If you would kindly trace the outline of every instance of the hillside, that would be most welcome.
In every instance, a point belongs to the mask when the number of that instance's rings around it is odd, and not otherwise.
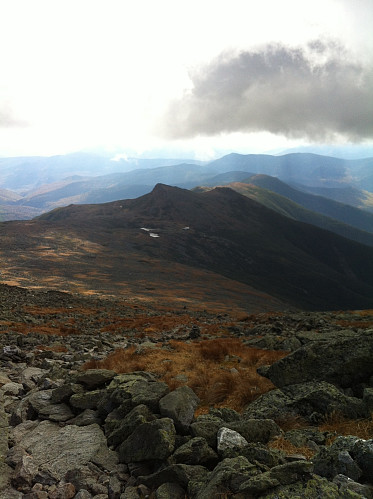
[[[215,186],[243,180],[254,174],[269,175],[289,184],[303,186],[299,190],[321,189],[332,197],[335,192],[339,192],[340,202],[347,203],[367,210],[372,209],[373,196],[369,178],[372,166],[372,158],[357,160],[348,160],[306,153],[286,154],[282,156],[230,154],[208,163],[194,160],[128,158],[104,156],[82,153],[46,158],[0,158],[0,188],[7,189],[7,198],[0,198],[0,204],[13,205],[13,210],[4,211],[3,220],[30,218],[35,214],[34,208],[42,212],[71,204],[103,203],[123,199],[132,199],[150,192],[157,183],[162,183],[189,189],[200,185]],[[346,211],[344,223],[355,224],[354,219],[360,219],[357,212],[351,214]],[[337,218],[332,214],[322,213]]]
[[[1,254],[2,268],[23,268],[26,275],[47,279],[51,282],[73,283],[77,291],[81,285],[123,293],[137,287],[155,297],[165,294],[193,297],[194,293],[209,294],[214,301],[236,300],[258,308],[272,307],[293,306],[309,309],[365,308],[371,306],[373,301],[373,249],[309,225],[291,220],[228,188],[218,188],[202,194],[164,185],[157,185],[152,192],[139,198],[98,205],[75,205],[55,210],[30,222],[16,222],[3,224],[0,228],[3,243]]]
[[[248,178],[247,182],[274,192],[291,200],[309,210],[326,216],[365,231],[373,233],[373,214],[366,211],[358,209],[353,206],[326,198],[320,195],[315,195],[303,192],[293,188],[285,183],[276,178],[264,175],[256,175]]]
[[[373,373],[371,362],[373,311],[325,312],[288,312],[248,315],[233,309],[224,314],[203,310],[204,302],[193,312],[177,306],[165,309],[137,301],[85,296],[57,291],[28,289],[0,284],[0,422],[0,497],[5,499],[27,497],[45,499],[79,498],[160,497],[197,499],[223,497],[284,497],[371,498],[372,486],[371,440],[373,432],[369,381]]]
[[[323,229],[328,230],[340,235],[369,246],[373,246],[373,234],[366,231],[363,231],[334,219],[327,217],[306,209],[284,196],[277,194],[271,190],[262,188],[250,183],[242,182],[232,182],[225,185],[243,195],[252,199],[277,212],[294,220],[310,224]],[[196,192],[202,192],[212,189],[208,187],[198,187],[193,190]]]
[[[338,188],[317,187],[313,187],[295,184],[291,185],[298,190],[324,197],[329,198],[342,203],[373,212],[373,193],[368,191],[351,186]]]

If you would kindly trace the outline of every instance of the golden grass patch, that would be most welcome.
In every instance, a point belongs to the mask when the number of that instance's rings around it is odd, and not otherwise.
[[[140,354],[134,346],[127,349],[118,349],[102,361],[89,361],[84,365],[84,369],[99,368],[111,369],[119,373],[142,370],[152,372],[156,374],[173,389],[186,384],[194,390],[201,400],[200,408],[213,406],[218,407],[229,407],[239,411],[260,395],[274,388],[273,384],[267,379],[257,374],[256,369],[260,366],[272,363],[285,356],[288,352],[263,350],[246,346],[240,338],[221,338],[195,342],[189,342],[172,340],[166,345],[158,344],[158,348],[142,350]]]
[[[334,432],[339,435],[350,435],[367,440],[372,439],[373,437],[373,413],[370,418],[352,420],[345,417],[341,414],[337,412],[332,412],[325,417],[323,424],[319,426],[319,431],[325,431]]]

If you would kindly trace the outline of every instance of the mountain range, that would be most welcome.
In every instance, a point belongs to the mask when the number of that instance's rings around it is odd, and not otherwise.
[[[212,303],[230,302],[244,309],[266,310],[293,307],[308,309],[373,308],[373,192],[369,191],[373,159],[347,160],[306,153],[294,153],[281,156],[231,154],[208,163],[167,159],[113,159],[103,156],[80,154],[49,158],[0,158],[0,214],[5,222],[0,224],[1,246],[0,259],[3,281],[48,286],[69,290],[142,296],[144,300],[179,300],[188,304],[199,299]]]
[[[128,295],[135,292],[159,300],[166,291],[174,299],[205,300],[206,295],[215,296],[217,301],[228,299],[246,309],[285,308],[322,309],[373,308],[373,248],[363,245],[314,226],[291,219],[227,187],[220,187],[201,193],[157,183],[151,192],[141,197],[102,204],[73,205],[53,210],[31,221],[15,221],[0,225],[2,243],[0,256],[5,281],[16,278],[46,284],[78,290],[84,286],[111,293]],[[17,268],[17,276],[10,270]],[[222,280],[226,281],[218,293]]]

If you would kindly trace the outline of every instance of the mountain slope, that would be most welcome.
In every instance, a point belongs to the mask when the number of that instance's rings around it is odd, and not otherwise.
[[[314,187],[343,187],[352,185],[372,191],[371,186],[373,158],[367,158],[356,160],[348,160],[308,153],[294,153],[278,156],[249,154],[245,155],[232,153],[214,161],[208,164],[206,168],[210,168],[215,174],[238,170],[274,176],[287,183],[296,183]]]
[[[35,223],[51,223],[55,230],[74,229],[92,242],[102,244],[104,236],[112,250],[135,244],[138,250],[149,257],[156,257],[163,261],[166,269],[169,261],[211,271],[275,296],[296,306],[312,309],[364,308],[373,306],[373,249],[309,225],[291,220],[227,188],[218,188],[202,194],[158,184],[151,193],[136,199],[98,205],[74,206],[55,210],[42,216]],[[151,230],[160,237],[151,237],[142,228]]]
[[[299,191],[301,191],[331,199],[357,208],[373,212],[373,193],[368,191],[356,188],[357,187],[350,186],[339,188],[316,187],[306,186],[299,184],[292,184],[289,186],[293,187]]]
[[[273,191],[291,200],[309,210],[316,212],[357,228],[368,232],[373,233],[373,214],[368,212],[324,197],[302,192],[293,188],[276,178],[265,175],[256,175],[247,179],[248,182],[260,187]]]
[[[373,246],[373,234],[360,230],[331,218],[306,209],[302,206],[292,201],[286,197],[267,189],[243,182],[231,182],[225,186],[231,188],[237,192],[256,201],[273,210],[294,220],[310,224],[323,229],[331,231],[342,236],[366,245]],[[193,190],[197,192],[203,192],[211,189],[210,188],[200,187]]]

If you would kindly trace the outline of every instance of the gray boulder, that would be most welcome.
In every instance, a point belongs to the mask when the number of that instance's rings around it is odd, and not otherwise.
[[[151,382],[143,380],[139,380],[129,386],[127,391],[131,395],[132,401],[132,406],[143,404],[149,407],[153,411],[159,413],[159,408],[158,404],[161,398],[165,396],[169,392],[169,388],[167,384],[162,382],[156,381]]]
[[[176,431],[172,420],[168,418],[164,418],[144,423],[136,427],[129,437],[118,447],[120,461],[126,463],[137,462],[151,460],[160,460],[165,459],[171,455],[174,449]]]
[[[139,476],[139,482],[151,488],[158,487],[165,483],[173,483],[177,484],[183,488],[186,488],[191,481],[200,481],[205,479],[208,475],[208,471],[205,467],[198,465],[194,466],[185,464],[173,464],[168,466],[153,474],[145,476]]]
[[[282,432],[279,426],[271,419],[252,419],[246,418],[239,421],[224,424],[226,427],[232,430],[236,431],[240,434],[245,438],[247,442],[255,442],[266,443],[274,437],[280,435]]]
[[[356,494],[360,497],[366,499],[373,499],[373,489],[367,485],[362,484],[354,481],[346,476],[341,474],[334,476],[333,483],[337,485],[341,496],[345,495],[346,497],[349,492]]]
[[[321,380],[343,387],[350,387],[367,380],[373,375],[373,364],[371,360],[373,356],[373,330],[366,330],[362,333],[357,333],[352,337],[344,337],[329,341],[311,342],[270,366],[264,374],[279,388],[299,383]]]
[[[217,449],[220,456],[227,457],[233,457],[232,453],[236,452],[240,454],[243,449],[248,446],[247,440],[241,435],[237,432],[231,429],[225,427],[221,427],[218,431],[217,436]]]
[[[259,473],[257,467],[242,456],[239,456],[234,458],[227,458],[221,461],[208,476],[204,485],[200,482],[191,480],[188,487],[188,491],[191,497],[196,497],[196,499],[209,499],[222,496],[231,492],[236,493],[239,491],[241,484]]]
[[[250,418],[260,418],[285,419],[291,416],[295,416],[300,415],[306,419],[313,423],[318,423],[324,415],[328,414],[334,411],[338,412],[349,418],[367,417],[367,413],[366,406],[362,400],[354,397],[349,397],[345,395],[335,386],[329,383],[323,382],[309,382],[288,386],[282,389],[276,389],[262,395],[248,406],[245,410],[245,416]]]
[[[203,437],[207,441],[208,445],[214,449],[218,448],[217,447],[217,433],[220,427],[227,425],[223,420],[215,416],[208,415],[202,415],[196,418],[196,421],[190,425],[190,432],[193,437]]]
[[[312,463],[305,461],[296,461],[277,466],[274,467],[270,470],[248,479],[240,485],[239,492],[246,494],[248,497],[260,495],[271,489],[278,487],[282,485],[287,485],[295,483],[299,481],[304,481],[311,476],[313,469]]]
[[[115,372],[111,370],[101,369],[92,369],[84,372],[80,374],[76,377],[76,382],[81,384],[85,386],[89,389],[92,389],[100,387],[104,385],[110,381],[116,376]]]
[[[71,396],[69,400],[69,403],[73,408],[82,410],[89,409],[97,409],[98,406],[101,399],[105,393],[103,389],[97,389],[99,390],[94,390],[80,393],[76,393]]]
[[[362,470],[362,478],[373,484],[373,439],[367,440],[357,439],[353,446],[351,450],[351,454],[357,464]]]
[[[179,485],[174,483],[165,482],[167,483],[165,483],[158,487],[155,493],[155,499],[185,499],[186,495],[186,494],[185,490]]]
[[[192,389],[186,386],[182,386],[164,396],[159,402],[159,407],[161,415],[173,419],[176,429],[181,432],[187,432],[194,416],[195,411],[199,402],[199,399]]]
[[[107,436],[108,444],[116,447],[126,440],[134,431],[138,426],[144,423],[149,422],[156,419],[147,406],[143,405],[137,405],[133,410],[129,412],[115,429]]]
[[[214,450],[209,446],[204,438],[200,437],[195,437],[190,440],[178,448],[173,455],[172,459],[176,463],[181,463],[193,465],[197,465],[199,464],[205,466],[209,468],[217,464],[218,460],[218,456]]]
[[[66,472],[80,465],[86,464],[90,461],[95,462],[100,462],[104,468],[109,469],[117,463],[118,459],[116,453],[108,449],[105,437],[100,427],[95,424],[87,426],[81,427],[70,425],[61,428],[57,425],[49,421],[43,421],[24,434],[17,443],[21,447],[32,455],[33,461],[38,469],[46,465],[53,474],[61,479]]]

